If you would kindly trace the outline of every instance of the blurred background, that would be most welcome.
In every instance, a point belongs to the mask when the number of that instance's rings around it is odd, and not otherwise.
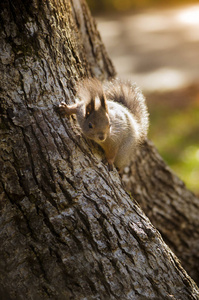
[[[192,190],[199,196],[199,1],[173,0],[164,1],[160,0],[87,0],[97,23],[98,28],[110,57],[113,62],[119,77],[131,79],[136,82],[146,96],[150,114],[150,126],[149,137],[155,144],[163,158],[186,184],[188,188]]]

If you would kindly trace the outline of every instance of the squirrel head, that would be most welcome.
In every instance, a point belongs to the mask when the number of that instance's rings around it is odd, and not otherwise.
[[[83,84],[80,89],[78,95],[83,104],[82,106],[83,112],[83,118],[78,118],[78,113],[77,115],[78,121],[82,130],[83,134],[88,138],[93,140],[99,144],[103,143],[106,139],[109,134],[110,130],[110,121],[108,113],[107,101],[100,82],[95,79],[87,79]]]

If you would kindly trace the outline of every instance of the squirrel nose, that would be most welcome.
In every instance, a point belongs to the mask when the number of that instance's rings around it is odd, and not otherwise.
[[[99,134],[99,138],[102,142],[105,138],[105,137],[102,133],[100,136]]]

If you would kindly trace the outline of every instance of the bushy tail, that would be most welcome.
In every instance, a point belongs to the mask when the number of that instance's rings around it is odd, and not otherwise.
[[[114,79],[114,80],[104,85],[105,90],[105,94],[107,98],[107,100],[110,100],[115,101],[127,107],[131,112],[139,125],[140,129],[140,141],[142,141],[146,138],[149,124],[149,121],[148,116],[149,116],[147,108],[145,101],[145,99],[142,93],[135,83],[131,83],[130,81],[123,81],[118,79]]]

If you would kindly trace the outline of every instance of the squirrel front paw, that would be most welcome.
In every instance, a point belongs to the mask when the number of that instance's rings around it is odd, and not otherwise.
[[[61,116],[64,116],[69,115],[67,116],[74,114],[76,114],[77,110],[77,104],[69,105],[68,106],[65,102],[61,102],[61,103],[57,108],[57,109]]]
[[[111,171],[113,171],[113,163],[108,162],[106,158],[105,157],[102,161],[102,163],[108,166],[108,170]]]
[[[67,110],[68,112],[67,105],[65,102],[61,102],[61,104],[59,104],[58,108],[57,106],[57,111],[58,111],[60,115],[64,116],[67,115]]]
[[[109,171],[113,171],[113,164],[112,163],[108,163],[108,169]]]

